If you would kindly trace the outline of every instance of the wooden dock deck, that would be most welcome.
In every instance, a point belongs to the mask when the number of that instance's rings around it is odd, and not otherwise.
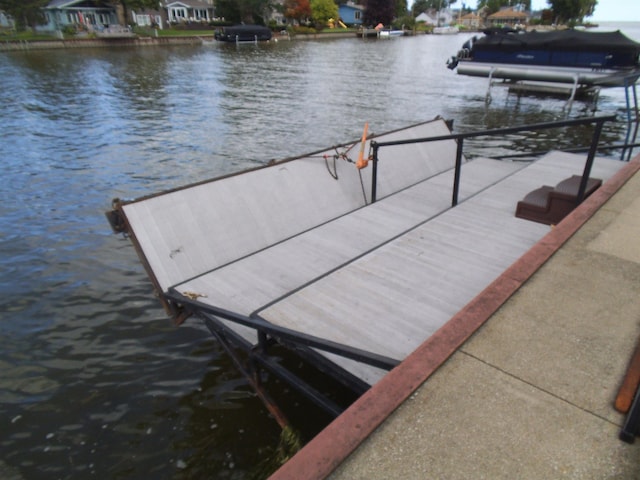
[[[205,312],[251,345],[259,344],[259,334],[249,321],[261,322],[397,362],[402,361],[549,231],[550,226],[514,217],[516,205],[529,192],[545,184],[554,185],[573,175],[582,175],[586,156],[554,152],[531,164],[477,158],[461,165],[459,205],[451,207],[451,193],[454,176],[455,140],[402,146],[384,159],[379,182],[381,193],[378,201],[372,204],[363,187],[370,178],[370,168],[359,172],[346,161],[331,165],[326,152],[238,175],[185,188],[122,205],[128,229],[160,296],[169,300],[169,307],[187,305],[192,313]],[[343,355],[316,348],[312,350],[343,375],[349,375],[368,386],[381,379],[386,370]],[[380,137],[386,139],[443,135],[448,130],[440,120]],[[590,175],[605,181],[625,164],[619,161],[597,157]],[[230,312],[244,320],[240,322],[215,312]]]
[[[271,304],[284,301],[300,288],[314,283],[346,267],[357,259],[370,255],[383,245],[394,242],[417,226],[435,218],[450,207],[450,196],[453,172],[450,170],[372,204],[309,230],[269,248],[257,252],[239,262],[229,264],[172,287],[180,292],[191,292],[200,295],[199,302],[248,315],[260,312]],[[484,188],[522,167],[518,164],[479,159],[464,166],[468,169],[462,184],[462,199],[467,198],[479,189]],[[304,331],[306,322],[300,317],[300,326],[296,327],[297,320],[292,322],[287,327]],[[243,336],[252,342],[256,341],[255,330],[243,331]]]
[[[261,317],[275,324],[297,329],[402,361],[418,346],[478,294],[550,230],[548,226],[515,218],[514,206],[526,192],[539,186],[541,181],[554,183],[581,171],[583,158],[555,152],[451,209],[325,277],[287,296],[259,312]],[[387,372],[347,359],[332,355],[333,361],[371,385],[376,382]],[[599,178],[609,178],[622,165],[618,161],[600,160],[592,173]]]

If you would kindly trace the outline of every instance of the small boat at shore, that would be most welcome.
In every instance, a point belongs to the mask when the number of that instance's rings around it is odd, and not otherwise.
[[[433,30],[433,34],[442,35],[446,35],[457,34],[459,33],[459,29],[457,26],[453,25],[454,26],[449,25],[447,26],[442,26],[434,27]]]
[[[448,61],[448,68],[457,70],[458,74],[518,81],[525,80],[564,83],[586,86],[614,87],[634,84],[640,76],[640,44],[630,39],[619,31],[609,32],[593,32],[570,29],[547,32],[521,32],[511,29],[492,29],[484,31],[485,37],[474,37],[463,44],[462,49]]]
[[[395,37],[404,36],[404,31],[402,30],[380,30],[377,35],[381,38],[391,38]]]
[[[233,26],[223,27],[215,33],[215,39],[219,41],[231,43],[269,41],[272,36],[272,32],[268,27],[257,25],[237,25]]]

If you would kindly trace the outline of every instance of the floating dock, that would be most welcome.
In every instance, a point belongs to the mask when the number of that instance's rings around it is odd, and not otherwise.
[[[550,153],[532,163],[477,158],[467,162],[461,154],[464,138],[452,136],[445,122],[439,119],[367,139],[362,145],[357,142],[129,202],[116,201],[108,215],[115,230],[128,233],[167,311],[179,322],[193,315],[201,317],[227,349],[242,348],[258,363],[286,379],[329,411],[338,414],[340,409],[269,357],[269,347],[277,342],[291,349],[360,394],[376,384],[551,230],[551,225],[515,217],[517,203],[543,185],[556,185],[573,176],[606,181],[626,163],[594,156],[602,119],[581,120],[597,126],[590,154]],[[369,168],[357,169],[354,161],[360,149],[373,151]],[[577,206],[586,192],[575,192]]]

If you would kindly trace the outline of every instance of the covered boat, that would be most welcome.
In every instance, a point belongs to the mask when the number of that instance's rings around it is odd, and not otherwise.
[[[451,58],[448,64],[450,69],[457,69],[458,74],[516,80],[525,80],[567,83],[576,83],[580,85],[621,86],[635,82],[640,75],[640,43],[633,41],[619,31],[609,32],[592,32],[569,29],[546,32],[520,32],[510,29],[492,29],[484,32],[485,36],[480,38],[474,37],[466,42],[456,56]]]
[[[238,25],[225,27],[215,33],[215,40],[233,43],[248,42],[269,41],[272,36],[272,32],[268,27],[257,25]]]

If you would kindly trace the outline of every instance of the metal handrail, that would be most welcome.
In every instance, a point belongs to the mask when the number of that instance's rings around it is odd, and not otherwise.
[[[194,311],[203,312],[228,321],[254,329],[258,332],[258,337],[267,335],[302,346],[315,348],[385,370],[390,370],[399,364],[398,360],[379,354],[319,337],[276,325],[265,320],[257,314],[247,316],[201,302],[183,295],[174,288],[163,294],[165,298],[181,305],[189,307]]]
[[[377,192],[377,170],[380,148],[394,146],[449,140],[455,140],[457,144],[454,178],[452,193],[452,207],[456,206],[458,202],[464,140],[468,138],[474,138],[484,136],[493,136],[510,134],[525,131],[533,131],[572,126],[595,124],[594,130],[586,161],[577,197],[576,204],[580,204],[584,198],[588,179],[590,174],[604,123],[610,121],[615,121],[616,115],[603,116],[574,119],[520,126],[486,130],[474,132],[460,133],[430,137],[382,142],[371,141],[373,167],[372,168],[371,203],[376,202]]]

